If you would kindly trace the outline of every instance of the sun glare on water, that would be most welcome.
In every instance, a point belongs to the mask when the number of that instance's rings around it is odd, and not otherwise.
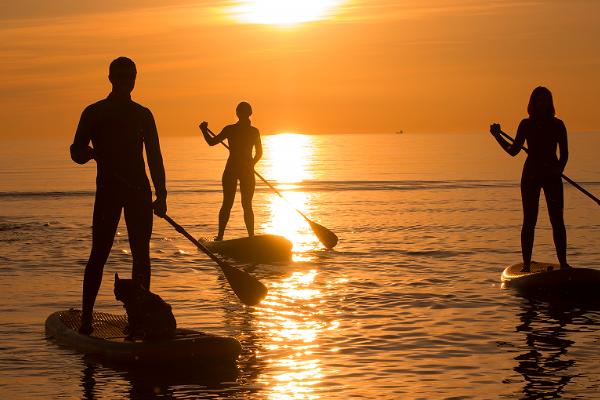
[[[289,133],[280,133],[282,134],[264,136],[263,143],[265,158],[261,163],[261,171],[276,187],[287,201],[282,199],[274,193],[270,195],[270,207],[271,218],[261,227],[264,232],[283,235],[294,243],[294,261],[308,261],[311,257],[305,252],[318,245],[314,235],[305,220],[293,208],[309,213],[315,208],[314,201],[314,195],[303,190],[303,181],[312,179],[312,167],[314,148],[313,138],[309,135]]]
[[[265,152],[268,153],[268,159],[263,162],[265,164],[265,172],[270,179],[275,181],[280,185],[290,185],[286,188],[294,188],[294,183],[298,183],[306,179],[310,179],[312,174],[308,169],[312,156],[312,141],[310,136],[306,135],[291,133],[281,133],[276,135],[272,135],[264,139],[264,144]]]
[[[328,18],[336,7],[341,4],[344,0],[239,0],[236,5],[231,7],[230,12],[236,20],[246,23],[277,25],[293,25],[306,22],[316,21]]]

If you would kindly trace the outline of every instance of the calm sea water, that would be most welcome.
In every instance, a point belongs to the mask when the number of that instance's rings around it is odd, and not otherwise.
[[[569,306],[526,299],[500,287],[499,276],[504,266],[520,261],[519,237],[521,213],[518,183],[523,156],[513,159],[501,151],[489,135],[277,135],[264,137],[265,157],[257,170],[274,182],[299,209],[337,234],[341,240],[333,252],[323,249],[303,220],[263,185],[258,186],[254,202],[258,232],[279,233],[294,241],[294,260],[286,264],[245,266],[271,289],[268,298],[258,307],[241,306],[211,262],[162,220],[156,219],[152,242],[153,290],[172,304],[179,326],[237,337],[245,347],[236,371],[177,374],[114,368],[57,346],[44,338],[44,319],[54,311],[79,306],[82,277],[90,247],[95,165],[79,166],[69,161],[67,140],[3,140],[0,153],[0,399],[57,398],[114,399],[131,398],[332,399],[343,398],[388,399],[489,398],[600,398],[600,311],[595,307]],[[207,147],[200,138],[163,138],[162,145],[167,170],[170,216],[198,236],[214,236],[220,202],[220,176],[227,150]],[[600,269],[600,214],[597,205],[574,189],[565,185],[570,264]],[[600,170],[597,166],[600,134],[571,134],[571,159],[565,173],[599,195]],[[121,224],[95,310],[121,314],[122,309],[112,296],[112,274],[129,275],[130,259],[126,228]],[[549,221],[542,201],[534,251],[535,260],[555,261]],[[240,204],[236,201],[227,234],[229,238],[245,235]]]

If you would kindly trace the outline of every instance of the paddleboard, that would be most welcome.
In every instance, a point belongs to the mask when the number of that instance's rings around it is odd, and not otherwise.
[[[502,272],[501,279],[504,287],[513,287],[521,290],[534,291],[557,291],[585,293],[600,293],[600,270],[585,268],[577,268],[561,269],[558,264],[542,262],[531,262],[530,268],[530,272],[520,272],[523,267],[523,263],[514,264],[508,267]]]
[[[236,260],[248,262],[263,263],[289,261],[291,258],[292,243],[284,237],[276,235],[267,234],[219,241],[199,240],[211,251]]]
[[[78,333],[81,319],[81,311],[72,309],[53,313],[47,319],[45,325],[47,337],[53,339],[60,345],[71,348],[82,353],[99,357],[111,362],[142,365],[155,364],[191,365],[196,364],[234,364],[241,351],[241,345],[236,338],[218,336],[188,329],[177,329],[174,339],[145,341],[141,340],[125,340],[123,329],[127,324],[127,316],[98,312],[93,312],[93,331],[91,335],[83,335]]]

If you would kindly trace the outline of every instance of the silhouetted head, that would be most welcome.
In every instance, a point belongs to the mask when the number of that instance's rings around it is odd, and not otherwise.
[[[252,114],[252,109],[249,103],[245,102],[240,102],[236,108],[236,115],[237,115],[239,119],[248,119]]]
[[[130,59],[126,57],[119,57],[112,61],[109,67],[109,79],[113,86],[113,91],[125,93],[129,93],[134,89],[137,72],[135,63]]]
[[[550,118],[555,116],[555,109],[553,103],[552,93],[545,87],[540,86],[535,88],[531,94],[527,110],[530,117],[536,119],[542,118],[543,119]]]

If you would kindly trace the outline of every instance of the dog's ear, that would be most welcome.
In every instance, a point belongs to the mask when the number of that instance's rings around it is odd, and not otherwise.
[[[119,278],[118,273],[115,273],[115,282],[118,282],[119,280]]]

